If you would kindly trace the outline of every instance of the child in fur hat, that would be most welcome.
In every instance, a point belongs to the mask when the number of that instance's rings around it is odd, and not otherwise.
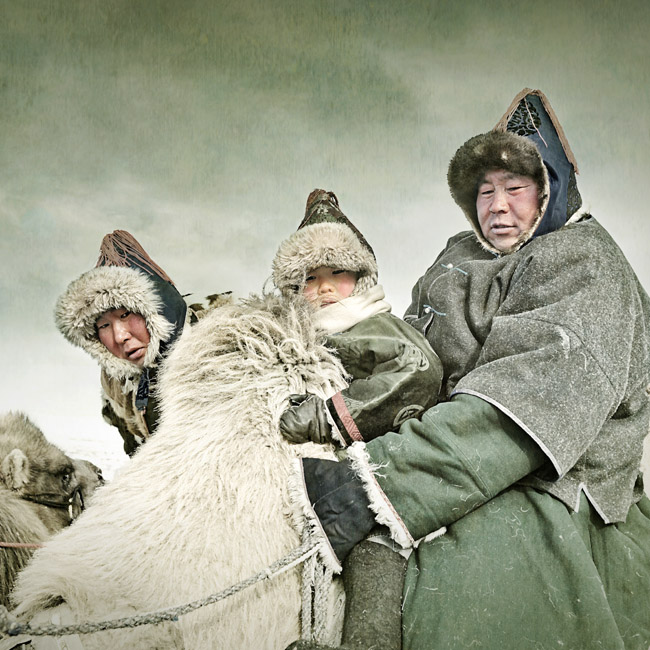
[[[442,376],[441,362],[423,336],[413,328],[391,313],[382,288],[377,282],[378,270],[373,250],[363,236],[344,215],[334,193],[315,189],[308,197],[305,216],[297,231],[281,244],[273,262],[273,280],[283,294],[302,293],[316,308],[315,325],[327,334],[327,344],[336,350],[349,376],[349,386],[326,401],[312,395],[292,395],[290,408],[281,416],[280,431],[289,442],[332,442],[344,448],[356,441],[368,441],[398,428],[406,419],[417,416],[436,403]],[[381,543],[365,541],[356,546],[346,560],[343,575],[346,594],[346,608],[342,647],[364,647],[401,648],[401,598],[406,560],[401,555]],[[316,647],[302,642],[300,648]]]
[[[280,419],[283,436],[293,442],[335,442],[344,448],[356,440],[368,441],[391,430],[397,430],[402,422],[417,415],[436,403],[442,374],[441,362],[423,336],[391,313],[382,288],[377,282],[378,270],[374,252],[363,236],[340,210],[337,198],[331,191],[315,190],[308,197],[305,217],[295,233],[281,244],[273,262],[273,281],[282,292],[289,295],[301,292],[316,306],[315,324],[328,335],[328,345],[336,349],[351,380],[348,387],[325,402],[313,396],[295,397],[297,403]],[[345,283],[344,294],[333,288]]]
[[[153,388],[159,362],[183,330],[187,315],[186,303],[166,273],[153,261],[130,233],[117,229],[103,238],[96,267],[74,280],[58,300],[55,311],[56,324],[67,340],[88,352],[100,364],[103,405],[102,414],[108,423],[118,428],[123,439],[125,452],[130,456],[156,429],[158,414]]]

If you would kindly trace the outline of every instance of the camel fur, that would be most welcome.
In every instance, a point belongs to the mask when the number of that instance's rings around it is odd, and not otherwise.
[[[70,458],[57,447],[48,441],[42,431],[23,413],[10,412],[0,416],[0,541],[5,543],[40,544],[71,522],[67,508],[57,508],[29,501],[29,497],[44,495],[63,504],[79,485],[84,503],[88,504],[96,487],[103,483],[100,469],[88,461]],[[8,606],[10,593],[17,574],[27,563],[33,552],[34,548],[14,548],[2,547],[0,551],[0,604]]]
[[[78,621],[103,620],[157,610],[193,601],[222,590],[262,570],[300,545],[301,531],[286,489],[292,460],[301,455],[334,457],[331,451],[312,444],[292,446],[279,435],[278,423],[292,393],[314,392],[324,398],[345,387],[343,368],[315,332],[304,300],[267,297],[216,309],[204,317],[174,345],[159,377],[161,421],[157,432],[112,482],[100,490],[94,506],[38,553],[19,579],[15,597],[19,604],[14,614],[29,620],[39,611],[64,602]],[[223,650],[278,650],[300,637],[300,566],[285,573],[164,625],[151,625],[129,630],[106,631],[81,637],[84,649],[142,648],[219,648]]]

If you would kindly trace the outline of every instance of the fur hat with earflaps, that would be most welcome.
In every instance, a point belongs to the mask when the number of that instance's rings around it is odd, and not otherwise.
[[[122,308],[143,316],[150,336],[150,340],[145,356],[143,367],[148,368],[155,366],[159,357],[183,329],[187,308],[184,300],[166,273],[153,261],[130,233],[117,229],[103,238],[96,267],[88,271],[72,282],[58,300],[55,309],[55,320],[58,328],[68,341],[89,353],[111,377],[121,380],[137,380],[142,370],[129,361],[115,356],[100,342],[95,325],[97,318],[105,311]]]
[[[321,189],[315,189],[308,196],[305,215],[297,230],[280,245],[272,264],[273,280],[276,286],[285,294],[300,293],[304,286],[307,271],[323,266],[355,272],[359,275],[352,295],[360,295],[377,284],[378,270],[374,252],[364,237],[342,212],[335,194]]]
[[[526,88],[517,95],[504,115],[492,131],[472,137],[460,147],[450,162],[448,173],[448,182],[452,196],[465,214],[482,246],[495,253],[502,253],[488,242],[481,232],[476,211],[476,202],[479,185],[487,171],[504,170],[519,175],[531,177],[538,186],[539,212],[531,228],[521,236],[518,242],[510,252],[514,252],[532,238],[554,231],[563,226],[579,209],[582,202],[576,183],[577,164],[562,128],[547,98],[541,91]]]

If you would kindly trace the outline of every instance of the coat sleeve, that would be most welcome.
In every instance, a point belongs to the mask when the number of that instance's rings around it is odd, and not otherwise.
[[[352,378],[348,387],[328,400],[327,404],[329,412],[345,443],[349,444],[357,439],[367,441],[396,429],[408,418],[418,416],[437,401],[442,377],[441,362],[424,337],[402,320],[389,314],[382,314],[363,321],[344,333],[331,337],[328,345],[334,346],[346,370]]]
[[[548,463],[548,458],[535,442],[515,423],[488,402],[474,396],[458,395],[450,401],[441,403],[428,410],[420,420],[410,419],[401,428],[399,434],[390,433],[367,444],[353,445],[348,452],[364,485],[377,521],[388,526],[394,539],[405,546],[456,521],[490,500],[504,489]]]

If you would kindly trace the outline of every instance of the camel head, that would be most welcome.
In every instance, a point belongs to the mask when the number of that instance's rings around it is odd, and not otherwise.
[[[0,487],[4,487],[17,496],[33,504],[34,509],[50,531],[55,532],[69,524],[81,511],[93,492],[103,481],[100,469],[87,461],[73,460],[46,439],[43,433],[24,414],[10,412],[0,417]]]

